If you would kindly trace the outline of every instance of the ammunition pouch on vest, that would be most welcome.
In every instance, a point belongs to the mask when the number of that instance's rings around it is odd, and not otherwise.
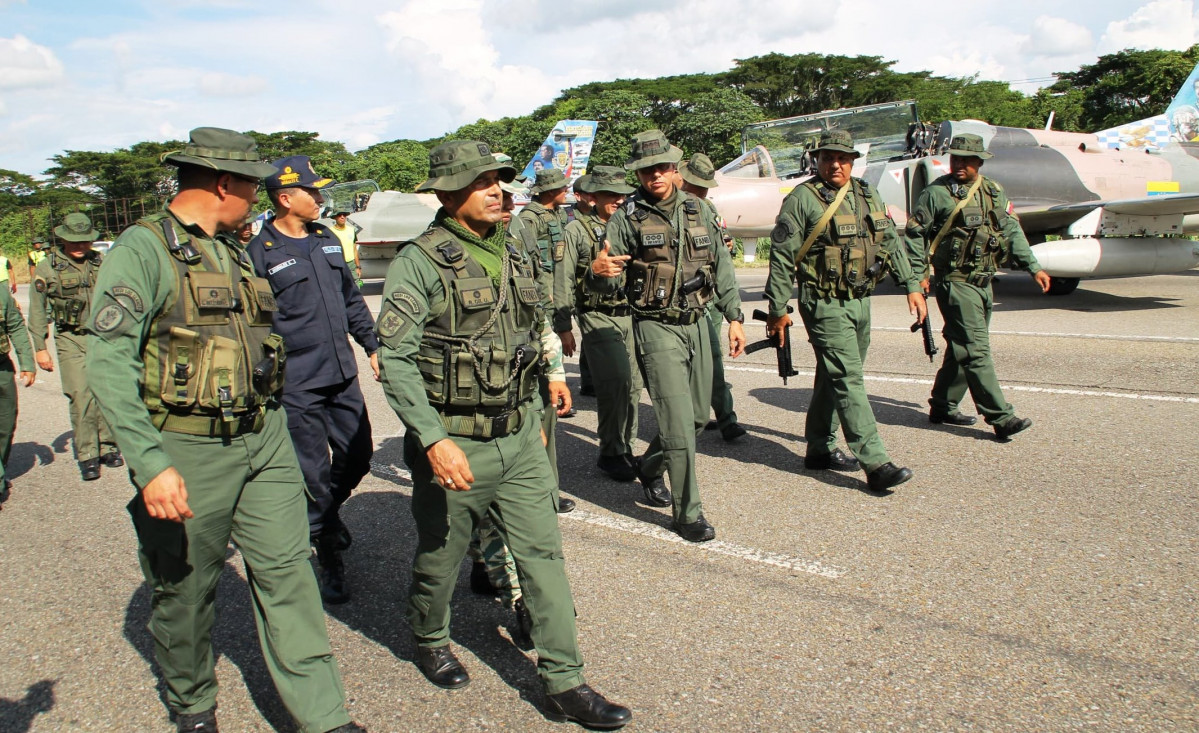
[[[999,192],[991,181],[985,180],[979,188],[980,206],[966,205],[956,216],[953,225],[933,256],[933,266],[937,278],[950,281],[968,282],[982,288],[987,287],[1001,264],[1005,263],[1010,255],[1010,249],[1003,231],[1009,216],[1006,211],[996,206],[996,198]]]
[[[84,268],[82,273],[72,267],[65,256],[52,252],[51,257],[52,278],[47,279],[45,295],[50,308],[50,314],[58,332],[73,332],[80,328],[87,320],[92,290],[95,282],[98,266],[90,256],[77,266]]]
[[[695,322],[699,319],[686,314],[690,311],[701,312],[713,298],[715,281],[715,247],[719,242],[704,222],[698,201],[679,191],[678,196],[688,196],[676,206],[672,219],[668,219],[661,211],[640,200],[634,200],[626,204],[626,212],[636,240],[626,271],[625,294],[635,316],[671,323]]]
[[[815,280],[814,287],[819,297],[846,299],[867,297],[886,274],[890,263],[890,255],[883,247],[890,222],[883,204],[858,181],[854,179],[851,192],[855,199],[856,213],[836,214],[804,258],[804,266],[810,267]],[[820,189],[828,187],[821,182],[804,183],[827,208],[831,199]]]
[[[241,252],[230,248],[227,256],[238,258],[227,273],[221,271],[218,261],[175,230],[172,218],[163,212],[137,222],[154,233],[172,258],[176,273],[175,298],[154,320],[144,355],[144,399],[154,423],[162,430],[198,435],[228,435],[253,431],[262,406],[283,387],[286,357],[282,338],[270,330],[277,307],[268,281],[254,276],[250,264]]]
[[[414,241],[437,267],[448,299],[441,314],[427,321],[420,346],[415,358],[430,403],[443,414],[443,422],[451,434],[469,437],[497,437],[510,427],[504,414],[514,411],[538,392],[537,375],[540,352],[539,330],[544,314],[535,279],[535,265],[512,238],[501,258],[501,287],[498,291],[482,266],[470,256],[455,236],[442,227],[432,227]]]

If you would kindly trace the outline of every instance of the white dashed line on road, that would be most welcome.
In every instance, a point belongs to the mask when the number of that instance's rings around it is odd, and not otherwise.
[[[692,547],[699,551],[704,551],[757,563],[805,573],[831,579],[838,579],[847,574],[844,570],[815,561],[780,554],[719,540],[702,543],[689,543],[677,535],[659,526],[613,516],[592,513],[579,508],[569,513],[558,515],[562,519],[577,521],[612,530],[649,537],[663,541]],[[372,460],[371,467],[376,474],[411,480],[410,472],[402,468]]]
[[[1063,333],[995,330],[989,332],[992,336],[999,335],[1095,340],[1138,341],[1186,343],[1199,343],[1199,337],[1185,337],[1138,335],[1099,334],[1083,333]],[[909,333],[910,328],[894,327],[884,327],[875,326],[872,330]]]

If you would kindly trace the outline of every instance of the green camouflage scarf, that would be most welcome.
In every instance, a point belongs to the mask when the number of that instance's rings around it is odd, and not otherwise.
[[[447,229],[462,241],[467,251],[485,270],[495,286],[499,289],[502,261],[505,250],[505,228],[502,222],[496,225],[489,236],[482,238],[448,215],[442,208],[436,215],[435,223]]]

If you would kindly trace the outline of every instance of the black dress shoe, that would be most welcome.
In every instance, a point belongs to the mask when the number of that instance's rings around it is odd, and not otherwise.
[[[440,647],[417,647],[417,666],[430,682],[437,686],[447,689],[457,689],[466,686],[470,680],[469,676],[465,669],[450,650],[448,644]]]
[[[100,462],[100,458],[95,458],[80,462],[79,465],[82,481],[91,481],[99,479],[101,475]]]
[[[113,451],[106,454],[100,459],[103,465],[112,468],[116,468],[123,467],[125,464],[122,454],[118,451]]]
[[[523,651],[529,651],[535,648],[531,635],[533,624],[531,616],[522,598],[514,600],[514,610],[516,618],[516,625],[512,631],[512,638],[515,646]]]
[[[701,514],[696,521],[687,524],[683,524],[676,521],[672,523],[672,528],[679,536],[688,541],[696,543],[709,541],[715,539],[715,529]]]
[[[576,507],[576,502],[571,499],[564,497],[560,497],[556,512],[559,514],[565,514],[573,511]]]
[[[1033,423],[1031,419],[1013,416],[1005,422],[994,426],[995,433],[998,440],[1007,440],[1012,436],[1025,430],[1032,426]]]
[[[470,578],[470,586],[473,593],[486,596],[494,596],[498,595],[498,590],[492,585],[484,561],[473,561]]]
[[[892,463],[888,462],[867,474],[867,484],[870,491],[879,492],[888,490],[911,479],[913,475],[912,471],[905,467],[897,467]]]
[[[934,412],[929,414],[929,422],[936,424],[947,424],[961,426],[969,426],[974,425],[977,421],[977,417],[965,415],[959,412],[947,413],[938,413]]]
[[[215,713],[215,707],[198,713],[182,714],[177,714],[176,719],[177,733],[219,733]]]
[[[597,467],[613,480],[625,482],[634,480],[636,477],[636,472],[634,468],[626,459],[624,455],[610,456],[605,456],[601,455],[597,461]]]
[[[804,462],[805,468],[811,470],[856,470],[860,467],[858,459],[845,453],[838,447],[830,453],[821,455],[810,455],[805,457]]]
[[[546,695],[546,712],[548,717],[557,722],[574,721],[588,728],[604,730],[614,730],[622,727],[631,721],[632,717],[631,711],[622,706],[612,703],[587,685],[583,684],[566,692]]]
[[[722,438],[727,442],[733,442],[747,435],[747,431],[742,426],[735,422],[734,422],[721,429]]]
[[[669,507],[673,505],[672,495],[666,486],[662,476],[650,477],[640,476],[639,480],[642,485],[644,491],[646,503],[652,506],[659,507]]]

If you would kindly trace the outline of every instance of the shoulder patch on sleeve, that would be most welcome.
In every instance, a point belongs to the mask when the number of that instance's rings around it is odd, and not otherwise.
[[[132,312],[141,313],[144,311],[144,303],[140,295],[130,287],[122,285],[111,287],[109,291],[110,295]]]
[[[120,306],[114,303],[110,303],[99,310],[93,320],[93,330],[98,333],[107,333],[116,329],[121,323],[124,317],[125,310]]]
[[[396,347],[417,324],[422,325],[427,314],[426,310],[415,296],[403,290],[397,290],[388,296],[384,302],[376,326],[376,332],[381,342],[388,347]]]
[[[45,293],[47,286],[45,279],[39,277],[35,280],[34,285],[36,291],[40,293]]]
[[[775,227],[771,230],[771,241],[775,244],[781,244],[785,242],[796,234],[798,229],[792,217],[788,214],[782,214],[777,218]]]

